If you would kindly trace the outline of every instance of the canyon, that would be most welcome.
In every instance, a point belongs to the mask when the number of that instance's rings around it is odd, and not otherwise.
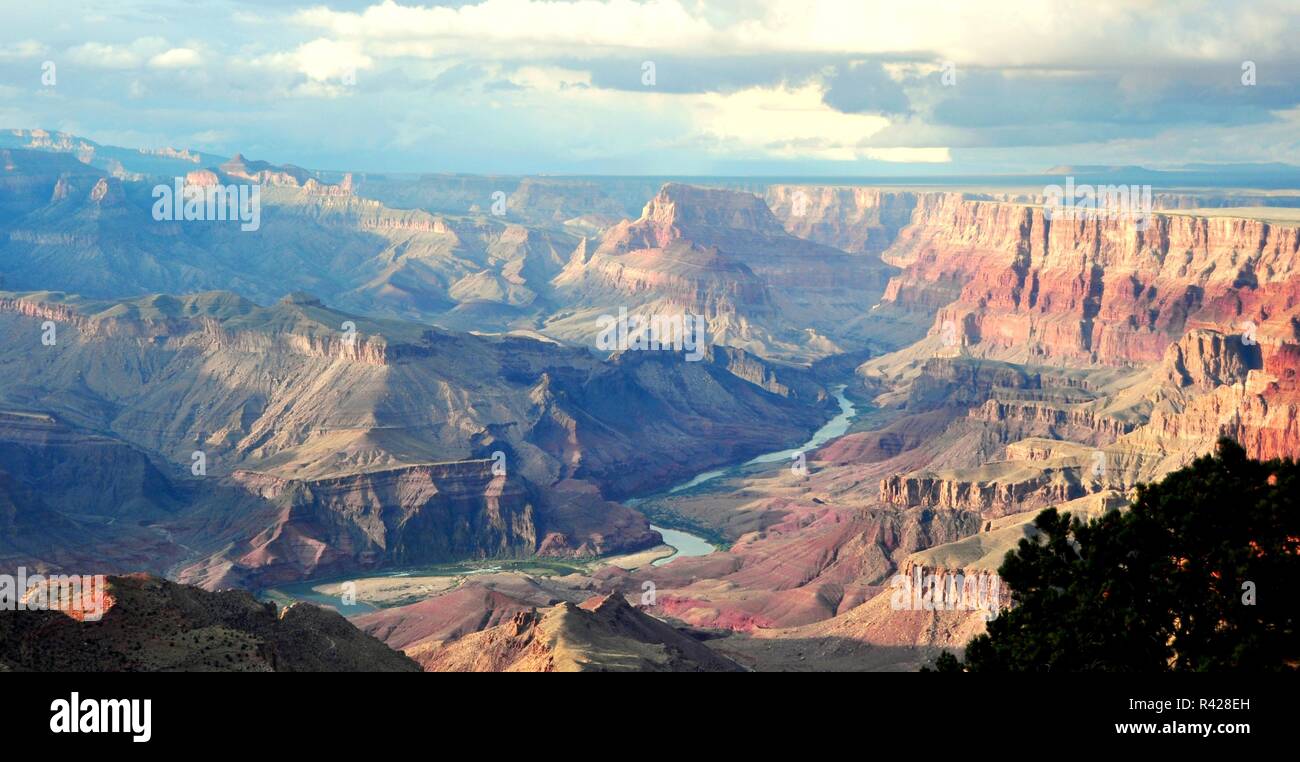
[[[0,560],[50,570],[145,571],[213,590],[361,579],[407,567],[447,579],[415,601],[381,606],[350,621],[429,670],[912,670],[984,630],[986,611],[897,607],[891,581],[917,573],[995,583],[997,568],[1046,506],[1090,518],[1127,506],[1134,490],[1207,453],[1226,435],[1259,459],[1300,455],[1300,224],[1257,211],[1290,198],[1247,190],[1156,188],[1149,225],[1123,216],[1065,219],[1047,212],[1042,188],[943,188],[770,183],[749,192],[728,181],[323,174],[262,161],[183,154],[131,155],[46,132],[0,140],[0,496]],[[148,188],[171,172],[194,183],[251,182],[263,186],[263,229],[247,236],[219,223],[156,223],[148,218]],[[595,339],[601,315],[703,315],[709,339],[700,363],[670,351],[601,351]],[[708,537],[718,550],[664,562],[653,522]],[[839,387],[856,408],[844,434],[798,449],[835,412]],[[555,575],[492,566],[539,559],[569,563]]]
[[[15,487],[57,498],[47,517],[30,504],[13,513],[13,526],[66,518],[94,539],[24,560],[54,568],[84,553],[107,560],[132,548],[154,560],[146,569],[210,587],[263,584],[378,565],[501,555],[598,555],[658,543],[643,517],[609,500],[650,482],[754,452],[769,442],[795,439],[829,416],[824,390],[806,373],[793,368],[757,370],[762,361],[719,347],[697,363],[666,353],[632,353],[607,359],[528,338],[455,334],[405,322],[378,322],[330,310],[310,296],[295,293],[266,309],[228,293],[102,302],[59,294],[0,294],[0,331],[8,374],[3,387],[6,472],[15,475]],[[75,461],[59,447],[108,466],[107,452],[124,465],[78,481],[80,492],[46,487],[74,474]],[[22,534],[5,538],[16,550],[40,546],[40,538]],[[40,342],[46,324],[58,327],[53,345]],[[708,392],[684,401],[681,389],[700,386]],[[766,389],[744,377],[756,373],[768,381]]]

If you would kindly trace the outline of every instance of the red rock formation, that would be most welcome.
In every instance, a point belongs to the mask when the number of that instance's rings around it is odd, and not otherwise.
[[[581,308],[613,310],[622,305],[650,312],[687,312],[707,318],[712,342],[752,348],[773,356],[821,357],[865,339],[866,315],[887,280],[889,271],[875,254],[852,254],[789,235],[761,198],[752,194],[669,183],[645,206],[639,219],[626,221],[608,229],[593,252],[585,242],[553,282],[560,297]],[[563,325],[549,327],[568,338],[583,338],[584,326],[570,329]]]
[[[1162,469],[1167,470],[1186,463],[1193,457],[1211,452],[1217,439],[1223,436],[1231,437],[1243,445],[1251,457],[1264,459],[1276,457],[1300,457],[1300,393],[1295,382],[1300,369],[1300,345],[1284,344],[1272,349],[1265,357],[1263,369],[1252,369],[1179,405],[1155,407],[1147,424],[1121,441],[1127,445],[1150,452],[1165,454]],[[1226,345],[1231,347],[1237,338],[1229,338]]]
[[[1202,392],[1210,391],[1219,386],[1244,382],[1250,369],[1258,364],[1257,352],[1250,345],[1244,344],[1240,336],[1229,336],[1213,331],[1200,329],[1191,331],[1169,346],[1165,354],[1163,365],[1163,380],[1179,387],[1191,387]]]
[[[1253,220],[1156,214],[1146,230],[1134,218],[1049,219],[1041,208],[967,198],[952,193],[921,195],[911,223],[883,256],[906,270],[891,282],[883,300],[912,309],[940,307],[933,332],[938,333],[945,324],[956,326],[963,344],[983,355],[1121,365],[1159,360],[1167,345],[1195,325],[1247,320],[1250,296],[1237,296],[1255,290],[1286,289],[1297,273],[1300,233],[1297,228]]]
[[[598,248],[584,261],[576,261],[555,279],[558,286],[587,291],[602,291],[631,300],[648,296],[669,298],[694,314],[712,316],[725,312],[748,311],[769,312],[772,302],[766,286],[746,261],[724,253],[718,245],[739,238],[751,243],[767,235],[785,236],[783,231],[755,196],[669,184],[646,205],[640,219],[621,222],[605,234]],[[734,250],[744,251],[744,245],[738,242]]]
[[[986,517],[997,517],[1075,499],[1104,488],[1104,485],[1086,483],[1078,467],[1045,466],[1040,468],[993,469],[989,471],[899,474],[882,480],[880,484],[880,499],[882,503],[906,507],[932,507],[948,510],[956,509],[977,512]]]

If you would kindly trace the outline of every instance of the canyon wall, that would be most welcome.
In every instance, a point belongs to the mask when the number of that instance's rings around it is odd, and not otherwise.
[[[773,185],[767,188],[765,200],[790,234],[853,253],[882,253],[892,244],[901,229],[910,224],[920,194],[904,191],[893,191],[867,187]]]
[[[312,480],[286,479],[253,472],[235,472],[233,480],[251,492],[281,507],[276,523],[251,538],[223,580],[258,586],[369,567],[425,564],[467,559],[532,555],[538,544],[538,527],[534,505],[522,480],[494,472],[494,462],[490,459],[413,466]]]
[[[1037,362],[1065,361],[1114,365],[1137,364],[1160,360],[1166,347],[1192,327],[1214,327],[1229,333],[1250,322],[1264,342],[1295,338],[1294,328],[1276,310],[1293,301],[1300,251],[1300,229],[1249,219],[1198,217],[1186,214],[1154,214],[1148,226],[1130,218],[1054,219],[1043,208],[967,199],[958,194],[928,194],[920,199],[911,223],[882,256],[905,270],[892,281],[883,299],[913,309],[939,307],[932,332],[955,329],[960,344],[978,355]],[[1267,304],[1241,295],[1244,290],[1268,294]]]

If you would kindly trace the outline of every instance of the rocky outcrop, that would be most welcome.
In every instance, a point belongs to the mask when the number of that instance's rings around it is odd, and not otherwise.
[[[242,154],[237,153],[218,167],[222,174],[228,177],[269,186],[285,186],[302,187],[311,176],[307,170],[290,165],[276,166],[264,161],[247,160]]]
[[[137,149],[142,155],[161,157],[190,163],[199,164],[203,159],[199,153],[186,149],[179,149],[168,147],[154,149],[144,148]]]
[[[998,390],[1040,390],[1043,385],[1041,374],[1011,364],[976,360],[968,358],[932,358],[924,361],[918,375],[910,387],[908,401],[910,407],[924,408],[938,405],[953,406],[977,405],[987,400]]]
[[[534,504],[520,480],[493,473],[492,459],[416,466],[306,481],[246,472],[234,473],[234,480],[259,496],[282,507],[276,523],[248,541],[248,550],[239,555],[230,574],[243,576],[245,582],[260,586],[358,568],[426,564],[470,558],[526,556],[537,550],[538,528]]]
[[[345,173],[338,183],[326,183],[305,169],[290,165],[276,166],[264,161],[250,161],[239,153],[213,170],[208,169],[191,172],[186,175],[186,185],[207,186],[233,182],[252,183],[272,189],[297,190],[302,198],[348,200],[354,197],[354,182],[352,173]],[[376,202],[370,202],[375,207],[381,206]]]
[[[81,621],[62,611],[0,611],[0,666],[23,671],[74,672],[170,671],[283,672],[419,671],[418,664],[356,628],[336,612],[301,603],[279,611],[273,603],[262,603],[245,591],[210,592],[143,575],[107,578],[103,616],[97,621]]]
[[[90,323],[83,315],[70,305],[14,294],[6,294],[0,297],[0,312],[9,313],[23,317],[54,321],[86,328]]]
[[[983,404],[969,410],[968,419],[996,424],[1003,433],[1004,441],[1011,442],[1031,436],[1041,436],[1096,445],[1107,444],[1134,429],[1137,424],[1101,415],[1088,408],[1063,406],[1040,402],[1006,401],[991,399]]]
[[[1014,473],[999,473],[1000,469],[992,469],[986,473],[916,474],[900,474],[881,480],[879,498],[882,503],[907,507],[919,506],[950,510],[958,509],[977,512],[984,516],[996,517],[1079,498],[1094,490],[1084,481],[1079,468],[1059,467],[1021,468]]]
[[[1219,386],[1241,383],[1246,380],[1248,372],[1261,366],[1259,346],[1244,343],[1241,336],[1228,336],[1216,331],[1197,329],[1189,332],[1167,348],[1163,362],[1163,381],[1182,388],[1189,387],[1202,392],[1210,391]]]
[[[929,607],[935,610],[953,610],[985,613],[995,617],[997,613],[1012,606],[1011,596],[995,569],[953,569],[926,565],[914,557],[908,557],[900,567],[895,579],[906,581],[907,585],[898,585],[894,591],[896,601],[904,604],[900,609],[922,608]]]
[[[590,592],[581,589],[574,591],[562,580],[552,577],[539,577],[513,572],[475,574],[444,593],[427,596],[422,600],[361,615],[352,620],[363,631],[380,639],[395,649],[414,654],[434,651],[445,644],[473,633],[509,622],[518,613],[548,608],[566,600],[578,602],[590,597]]]
[[[83,246],[92,243],[91,238],[74,234],[37,232],[28,230],[11,230],[8,235],[11,241],[42,246]]]
[[[91,189],[89,198],[92,203],[103,208],[123,205],[125,198],[121,182],[115,178],[100,178]]]
[[[668,184],[646,206],[638,220],[625,221],[608,231],[587,261],[574,260],[554,281],[560,289],[601,293],[628,301],[648,297],[668,299],[691,313],[713,317],[723,313],[771,310],[771,297],[766,286],[747,262],[726,255],[719,246],[737,238],[760,239],[765,235],[785,235],[783,230],[754,196]]]
[[[1162,455],[1158,468],[1159,474],[1184,465],[1194,457],[1212,452],[1215,442],[1225,435],[1243,444],[1251,458],[1300,457],[1300,396],[1295,386],[1300,350],[1293,345],[1285,345],[1266,359],[1264,369],[1248,371],[1244,380],[1231,385],[1219,386],[1180,405],[1155,407],[1147,423],[1123,440],[1129,446]]]
[[[1300,362],[1300,346],[1289,342],[1258,343],[1250,335],[1229,335],[1197,328],[1169,347],[1162,363],[1151,368],[1149,381],[1134,388],[1145,389],[1152,406],[1147,420],[1117,442],[1121,446],[1147,455],[1148,463],[1143,477],[1149,480],[1188,463],[1195,457],[1212,452],[1219,437],[1229,437],[1241,443],[1253,458],[1294,457],[1300,454],[1300,426],[1296,425],[1300,409],[1300,394],[1295,383]]]
[[[106,179],[104,173],[79,161],[71,155],[32,150],[0,148],[0,226],[7,227],[12,223],[11,217],[19,217],[43,206],[64,203],[72,199],[89,202],[92,190],[102,181]],[[41,226],[29,228],[31,234],[67,233],[66,225],[51,226],[46,219],[33,222]]]
[[[304,191],[311,196],[339,198],[351,198],[354,193],[354,181],[352,173],[346,173],[337,184],[325,183],[314,177],[307,179],[303,186]]]
[[[81,155],[94,151],[94,144],[88,141],[71,134],[57,131],[53,132],[39,128],[30,130],[20,129],[9,130],[8,134],[20,139],[25,139],[25,145],[30,148],[63,153],[73,153]]]
[[[742,350],[730,347],[710,347],[706,354],[706,360],[718,366],[726,368],[727,372],[773,394],[808,401],[818,401],[826,398],[826,389],[814,382],[810,376],[800,370],[782,368],[762,361],[757,357]]]
[[[684,672],[739,672],[742,668],[685,634],[629,605],[620,593],[594,597],[580,604],[563,602],[549,609],[517,612],[509,622],[467,636],[445,647],[408,653],[428,671],[590,672],[595,671]]]

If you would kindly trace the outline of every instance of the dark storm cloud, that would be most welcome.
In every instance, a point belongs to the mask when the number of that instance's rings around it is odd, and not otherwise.
[[[931,124],[979,130],[1039,126],[1093,125],[1108,137],[1150,134],[1150,128],[1203,124],[1234,126],[1273,121],[1272,111],[1294,107],[1300,102],[1300,90],[1294,83],[1259,81],[1254,87],[1241,84],[1241,70],[1228,66],[1214,68],[1134,73],[1105,70],[1084,73],[1052,72],[958,71],[956,86],[944,87],[935,73],[908,88],[932,87],[937,97],[925,116]]]
[[[877,62],[861,61],[839,66],[826,79],[827,88],[822,99],[826,104],[842,112],[851,113],[869,113],[886,115],[905,114],[910,110],[909,100],[901,85],[889,76],[883,65]]]

